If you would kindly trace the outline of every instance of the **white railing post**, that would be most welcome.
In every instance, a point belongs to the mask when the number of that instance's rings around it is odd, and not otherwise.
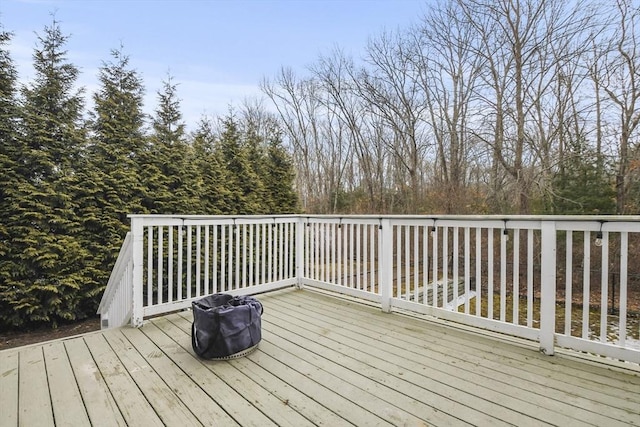
[[[142,325],[143,321],[143,261],[144,243],[143,238],[144,230],[143,223],[144,219],[139,217],[131,217],[132,248],[132,259],[133,263],[132,282],[133,293],[132,298],[132,306],[131,326],[138,327]]]
[[[556,276],[556,225],[554,221],[541,221],[541,298],[540,321],[540,351],[546,355],[554,355],[555,336]]]
[[[304,252],[305,248],[304,241],[305,224],[302,217],[298,217],[295,227],[295,263],[296,281],[296,285],[298,289],[302,289],[303,285],[302,283],[303,275],[304,270],[303,265],[305,257],[304,256]]]
[[[391,312],[392,285],[393,283],[393,230],[391,221],[388,219],[382,219],[380,223],[381,230],[380,235],[380,279],[379,283],[381,299],[382,311],[387,313]]]

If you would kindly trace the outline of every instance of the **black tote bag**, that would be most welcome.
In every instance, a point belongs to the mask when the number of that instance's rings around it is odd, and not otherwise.
[[[237,357],[246,354],[256,346],[261,339],[261,317],[263,310],[261,303],[255,298],[250,296],[234,296],[218,293],[192,302],[193,317],[192,332],[192,346],[195,353],[199,356],[206,359],[223,359]]]

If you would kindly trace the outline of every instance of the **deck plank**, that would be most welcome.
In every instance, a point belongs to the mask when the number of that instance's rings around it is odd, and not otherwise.
[[[384,324],[394,324],[398,334],[403,334],[401,341],[396,339],[396,344],[403,346],[409,343],[419,347],[424,345],[424,334],[433,335],[432,341],[438,344],[431,349],[446,357],[457,357],[457,368],[465,367],[460,362],[470,361],[475,371],[483,364],[489,364],[492,368],[487,375],[492,378],[506,370],[507,378],[522,377],[521,386],[529,389],[532,382],[546,387],[545,395],[556,389],[562,392],[559,397],[566,399],[565,393],[587,396],[601,402],[606,405],[634,411],[640,402],[640,377],[637,367],[625,373],[617,371],[604,364],[599,367],[586,363],[573,361],[560,356],[552,357],[541,355],[532,347],[525,347],[502,342],[492,338],[450,328],[443,328],[421,320],[397,316],[393,316]],[[359,333],[376,333],[373,318],[366,313],[359,318],[363,325]],[[340,308],[340,314],[343,318],[348,309]],[[585,372],[589,377],[589,382],[582,376]],[[466,352],[462,350],[466,347],[470,348]]]
[[[263,351],[265,342],[261,342],[258,350],[250,354],[247,358],[264,367],[277,376],[296,388],[303,393],[312,396],[326,407],[330,408],[347,421],[356,425],[389,425],[389,422],[375,415],[338,394],[338,385],[334,383],[328,385],[319,383],[317,378],[301,373],[297,370],[296,364],[305,362],[297,358],[291,363],[284,362]],[[190,324],[188,319],[182,318],[180,322],[182,331],[186,333]]]
[[[38,425],[54,425],[53,412],[49,392],[49,388],[46,371],[42,346],[32,346],[20,351],[19,370],[19,412],[18,417],[19,425],[25,426]]]
[[[148,362],[126,338],[120,328],[103,333],[105,337],[111,347],[118,355],[124,367],[159,417],[165,425],[199,426],[201,424],[188,408],[176,395],[173,389],[167,386],[163,379]]]
[[[343,366],[344,359],[339,357],[333,358],[336,353],[320,346],[316,351],[304,351],[299,354],[305,362],[297,364],[305,375],[313,375],[321,378],[322,382],[329,386],[338,378],[345,383],[349,384],[349,388],[340,384],[336,385],[341,395],[377,415],[397,425],[407,423],[413,425],[417,425],[425,420],[435,423],[450,425],[464,425],[461,420],[453,416],[454,403],[443,399],[439,402],[443,405],[440,411],[426,404],[419,395],[403,393],[403,384],[390,377],[385,378],[381,381],[377,381],[368,376],[368,371],[359,362],[353,363],[352,368]],[[275,334],[269,334],[267,338],[268,350],[272,356],[286,354],[302,341],[289,341]]]
[[[157,372],[162,373],[163,378],[169,388],[173,390],[178,398],[184,403],[203,425],[217,425],[226,426],[237,425],[233,419],[213,400],[171,359],[170,354],[175,352],[177,348],[176,343],[157,329],[155,325],[150,322],[141,329],[127,328],[122,330],[124,334],[144,355],[146,360]]]
[[[226,361],[207,361],[196,356],[191,347],[191,311],[184,311],[150,319],[139,329],[125,327],[0,352],[0,426],[30,425],[195,425],[246,426],[459,425],[640,425],[640,368],[619,363],[606,364],[594,357],[585,360],[565,351],[553,357],[541,355],[534,345],[523,340],[477,331],[417,315],[381,312],[379,307],[321,291],[289,289],[258,295],[265,309],[262,319],[263,340],[256,351],[243,358]]]
[[[263,367],[247,358],[243,358],[234,360],[234,364],[241,370],[252,377],[254,381],[259,384],[283,402],[317,425],[322,426],[334,426],[339,427],[352,425],[329,409],[323,406],[318,402],[312,398],[300,392],[292,386]]]
[[[70,426],[74,427],[90,424],[88,416],[63,343],[60,340],[43,346],[43,350],[45,359],[50,393],[54,416],[56,426]]]
[[[434,374],[432,364],[417,363],[403,356],[399,356],[391,352],[385,352],[378,349],[380,341],[366,341],[355,335],[344,333],[341,339],[324,326],[316,327],[307,323],[302,328],[300,318],[284,315],[279,311],[276,318],[270,321],[277,322],[282,329],[282,340],[285,336],[294,343],[354,371],[360,372],[367,377],[422,402],[423,406],[415,414],[435,423],[454,424],[464,422],[497,425],[522,422],[520,414],[497,405],[480,396],[468,395],[459,391],[470,388],[467,381],[457,380],[448,373]],[[477,393],[486,395],[491,393],[480,387],[476,387]],[[423,360],[430,360],[429,355],[419,356]],[[430,375],[424,373],[428,368]]]
[[[103,334],[86,336],[85,341],[102,376],[107,384],[127,425],[163,426],[163,423],[119,359],[116,353],[112,350]]]
[[[506,409],[515,408],[532,418],[538,417],[545,422],[561,421],[570,422],[588,415],[589,422],[595,425],[609,424],[615,421],[626,423],[632,422],[637,419],[636,406],[629,406],[611,416],[605,412],[610,407],[584,397],[574,389],[574,395],[563,393],[550,393],[550,389],[526,382],[519,382],[512,386],[513,379],[510,374],[502,372],[500,365],[492,362],[490,358],[479,358],[465,349],[469,344],[469,339],[462,345],[454,348],[440,357],[425,346],[425,336],[418,336],[414,343],[404,335],[401,340],[396,337],[404,333],[401,328],[393,328],[380,311],[373,311],[366,323],[368,332],[344,322],[345,310],[339,310],[340,318],[332,317],[325,307],[315,308],[311,300],[306,300],[303,305],[287,304],[287,298],[281,298],[274,302],[281,306],[276,310],[278,315],[296,313],[296,318],[284,320],[287,324],[306,325],[319,319],[309,314],[318,308],[317,315],[323,314],[321,322],[317,328],[329,328],[337,331],[346,345],[356,341],[361,345],[366,346],[383,342],[389,346],[379,345],[388,351],[413,360],[414,369],[417,373],[424,368],[424,359],[429,360],[430,375],[434,376],[440,371],[440,381],[467,391],[475,390],[477,396],[488,401],[500,402]],[[495,417],[501,412],[494,409],[487,411]],[[486,364],[494,364],[495,370],[484,369]],[[447,361],[453,354],[456,359],[455,364]],[[384,334],[379,331],[390,327],[391,332]],[[388,354],[381,353],[380,360],[388,359]],[[530,357],[543,357],[534,352],[530,352]],[[626,401],[618,399],[623,407]],[[365,335],[369,337],[369,341],[364,340]],[[344,335],[353,330],[351,335]],[[493,392],[486,386],[493,387]],[[373,346],[374,351],[379,351]]]
[[[593,388],[602,385],[611,385],[611,382],[603,382],[602,374],[604,369],[615,388],[621,388],[628,391],[635,391],[640,382],[640,377],[635,376],[629,377],[628,370],[621,371],[610,365],[603,363],[599,366],[595,366],[591,363],[575,362],[569,358],[561,357],[549,357],[530,351],[535,348],[533,344],[525,344],[523,340],[516,339],[508,342],[509,338],[498,334],[488,335],[482,332],[476,332],[455,328],[450,328],[444,325],[412,316],[399,315],[388,318],[389,323],[408,335],[421,337],[424,332],[439,345],[443,345],[447,349],[466,343],[475,351],[487,352],[504,362],[514,361],[520,363],[524,362],[543,372],[552,371],[546,376],[550,377],[566,372],[567,366],[571,376],[566,376],[566,380],[572,382],[584,380],[583,385],[590,384]],[[344,318],[349,319],[377,319],[383,313],[377,313],[373,310],[361,311],[354,302],[338,300],[334,303],[331,296],[323,295],[319,298],[312,297],[313,301],[320,305],[322,311],[330,307]],[[310,297],[304,294],[316,292],[302,292],[289,295],[291,299],[299,299],[297,305],[304,304]],[[371,329],[365,321],[362,326],[366,329]],[[425,329],[425,325],[431,326]]]
[[[0,427],[16,426],[18,422],[18,407],[19,361],[19,351],[7,351],[5,352],[0,352]]]
[[[115,427],[126,426],[125,421],[106,383],[93,359],[90,352],[83,339],[73,339],[64,341],[65,347],[81,394],[87,410],[88,415],[92,424],[108,427]]]
[[[562,357],[547,357],[531,351],[533,347],[520,345],[509,342],[505,342],[465,331],[456,331],[455,329],[434,327],[426,328],[423,320],[408,316],[393,316],[388,319],[389,326],[394,325],[399,332],[423,342],[424,338],[421,334],[425,333],[430,341],[438,344],[434,348],[444,350],[446,354],[457,351],[461,345],[469,347],[469,354],[489,354],[503,366],[512,366],[521,371],[523,362],[526,368],[523,372],[533,371],[542,375],[546,381],[555,381],[556,385],[568,384],[573,387],[587,388],[600,394],[615,391],[610,395],[617,400],[620,396],[617,390],[621,389],[629,392],[634,404],[640,402],[637,391],[640,386],[640,377],[627,375],[605,365],[597,366],[587,363],[577,363]],[[361,325],[366,330],[371,329],[367,321],[377,319],[380,314],[370,311],[362,311],[351,302],[339,300],[335,302],[327,301],[328,296],[323,295],[321,299],[311,298],[318,304],[322,304],[319,310],[338,310],[342,319],[368,320]],[[310,297],[303,292],[288,295],[292,298],[299,298],[298,305],[306,304]]]
[[[390,425],[390,423],[365,410],[351,401],[342,397],[337,391],[337,387],[328,387],[305,375],[293,369],[289,365],[260,350],[248,356],[249,359],[255,363],[264,367],[289,384],[296,387],[300,392],[311,396],[321,404],[331,409],[346,421],[354,425],[385,426]]]
[[[570,394],[576,392],[582,395],[586,393],[589,397],[606,405],[633,411],[640,403],[640,376],[623,372],[605,364],[598,366],[562,357],[550,357],[539,354],[532,346],[515,345],[482,335],[447,327],[441,327],[431,322],[426,323],[421,319],[404,316],[392,316],[384,321],[398,333],[404,335],[403,340],[418,346],[424,346],[424,341],[438,344],[430,346],[445,358],[455,357],[462,350],[467,349],[460,361],[469,360],[475,364],[488,363],[493,371],[489,374],[492,378],[497,373],[507,373],[511,381],[513,376],[522,378],[528,389],[531,381],[547,388]],[[351,308],[342,301],[333,302],[325,300],[319,311],[324,312],[329,307],[341,306],[339,310],[341,318],[361,322],[362,326],[357,332],[376,333],[376,329],[371,327],[371,322],[379,318],[379,314],[364,312],[355,307]],[[300,293],[291,295],[292,298],[303,298],[300,303],[306,304],[306,296]],[[314,299],[319,304],[323,299]]]
[[[171,320],[181,327],[182,331],[186,333],[186,332],[190,326],[190,319],[182,317],[180,318],[174,318]],[[266,330],[263,329],[263,339],[260,344],[260,347],[257,353],[261,353],[270,354],[269,352],[265,352],[265,346],[268,346],[265,336]],[[366,422],[379,423],[381,420],[377,420],[373,417],[370,417],[363,412],[362,415],[367,418]],[[291,364],[283,363],[290,369],[297,369],[296,364]],[[332,385],[334,389],[339,388],[339,384],[333,383]],[[311,375],[305,375],[309,378],[311,378],[318,382],[317,379],[311,377]],[[335,382],[339,382],[341,380],[336,377]],[[273,357],[273,354],[270,355],[276,360],[277,358]],[[370,425],[376,425],[375,423]]]
[[[245,399],[243,395],[223,381],[219,376],[215,374],[215,370],[210,370],[207,365],[216,362],[200,360],[177,344],[168,355],[173,359],[175,363],[180,365],[183,370],[216,402],[221,405],[226,412],[239,424],[260,426],[275,425],[275,423],[262,413],[252,404]],[[158,318],[151,322],[162,331],[171,335],[171,331],[174,331],[175,326],[166,318]]]
[[[204,362],[205,366],[226,383],[230,386],[237,390],[243,390],[242,394],[245,399],[252,404],[276,424],[283,426],[312,426],[312,423],[290,407],[287,402],[281,400],[257,384],[248,376],[244,374],[234,366],[234,360],[228,361],[208,361]],[[191,342],[191,337],[176,325],[165,324],[165,329],[182,348],[185,351],[192,353]],[[179,320],[175,317],[171,319]]]

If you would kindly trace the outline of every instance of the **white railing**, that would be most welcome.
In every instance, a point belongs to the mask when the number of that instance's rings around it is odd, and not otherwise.
[[[130,321],[133,308],[132,300],[133,292],[133,276],[132,237],[130,231],[126,236],[113,269],[106,288],[98,308],[98,312],[101,316],[101,328],[105,328],[121,326],[126,324]]]
[[[134,275],[133,306],[132,324],[141,325],[144,317],[189,307],[192,301],[206,295],[221,292],[233,294],[246,294],[263,292],[297,284],[294,255],[296,217],[187,217],[181,218],[162,216],[132,216],[133,253]]]
[[[636,303],[640,286],[640,217],[540,217],[445,216],[435,217],[377,216],[185,217],[133,215],[132,219],[133,301],[131,322],[140,325],[144,317],[186,307],[196,298],[215,292],[256,293],[293,285],[319,287],[379,303],[384,312],[399,309],[427,314],[443,319],[537,341],[545,354],[553,354],[555,345],[640,363],[638,306],[629,311],[629,291],[633,290]]]

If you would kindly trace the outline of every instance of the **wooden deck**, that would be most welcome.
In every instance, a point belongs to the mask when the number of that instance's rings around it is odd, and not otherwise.
[[[627,369],[621,364],[611,367],[565,355],[543,356],[533,348],[514,340],[506,341],[406,315],[382,313],[378,308],[312,291],[291,289],[258,296],[264,305],[263,338],[258,350],[246,357],[230,361],[202,361],[193,355],[190,338],[191,314],[187,311],[149,320],[141,329],[122,328],[0,352],[0,425],[144,426],[235,425],[329,425],[475,425],[488,426],[507,425],[640,425],[640,371],[636,365]]]

